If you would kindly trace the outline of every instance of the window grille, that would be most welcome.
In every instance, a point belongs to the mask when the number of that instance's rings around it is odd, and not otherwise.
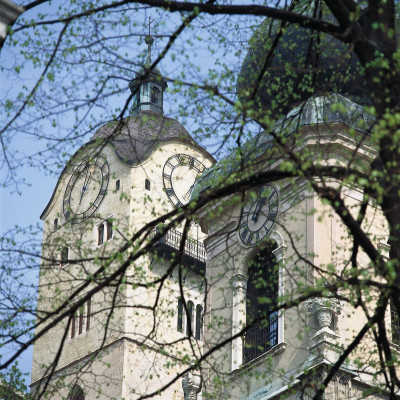
[[[267,246],[257,254],[249,266],[246,296],[246,325],[251,327],[244,336],[243,341],[243,362],[247,363],[270,349],[278,343],[278,317],[276,312],[278,293],[279,295],[278,276],[278,266],[275,261],[271,246]]]
[[[245,333],[243,340],[243,350],[244,348],[243,357],[244,364],[254,359],[263,354],[269,350],[278,343],[278,320],[277,315],[273,315],[275,316],[271,316],[270,320],[267,326],[263,326],[261,323],[253,327]]]

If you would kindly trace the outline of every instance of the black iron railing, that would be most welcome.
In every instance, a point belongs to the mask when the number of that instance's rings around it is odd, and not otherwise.
[[[392,337],[392,342],[400,345],[400,317],[398,313],[394,311],[391,311],[391,317]]]
[[[196,259],[203,263],[207,262],[206,261],[206,254],[205,249],[203,244],[197,240],[191,238],[187,238],[185,244],[184,251],[185,255],[187,255]],[[159,240],[159,242],[167,245],[177,250],[179,250],[182,239],[182,233],[174,229],[169,229]],[[158,231],[156,227],[153,232],[153,237],[157,235]]]
[[[277,315],[273,315],[275,316],[270,316],[270,320],[268,325],[264,327],[264,324],[257,325],[248,330],[245,334],[243,338],[243,362],[246,363],[256,358],[269,350],[278,343],[278,319]]]

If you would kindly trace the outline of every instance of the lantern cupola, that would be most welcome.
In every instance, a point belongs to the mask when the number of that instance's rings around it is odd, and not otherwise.
[[[160,71],[157,67],[151,68],[151,48],[154,42],[154,38],[150,34],[150,27],[149,29],[149,33],[145,38],[145,42],[148,47],[148,55],[146,64],[138,71],[135,78],[129,83],[129,87],[134,96],[134,102],[131,113],[136,114],[140,111],[145,110],[151,110],[158,113],[163,114],[163,94],[167,84]]]

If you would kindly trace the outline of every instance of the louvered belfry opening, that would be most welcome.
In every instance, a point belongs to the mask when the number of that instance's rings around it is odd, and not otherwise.
[[[246,325],[250,327],[244,336],[243,357],[244,364],[266,352],[278,343],[278,315],[276,308],[278,302],[279,284],[278,280],[279,276],[278,266],[272,252],[274,245],[268,245],[257,254],[249,265],[246,300]]]

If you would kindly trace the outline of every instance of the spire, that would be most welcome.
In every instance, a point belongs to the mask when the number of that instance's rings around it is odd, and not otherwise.
[[[163,114],[163,93],[167,85],[166,81],[164,80],[160,71],[157,67],[150,70],[149,69],[152,63],[151,58],[151,49],[154,42],[154,38],[151,34],[151,23],[155,21],[149,17],[149,22],[146,28],[148,27],[148,35],[145,36],[145,42],[148,47],[148,51],[146,63],[136,74],[136,77],[129,83],[129,87],[134,96],[133,97],[134,103],[132,109],[132,113],[135,114],[141,111],[150,110],[158,113]]]
[[[145,26],[148,27],[149,31],[148,35],[146,35],[145,40],[146,45],[147,43],[148,49],[148,54],[147,61],[147,65],[151,66],[151,48],[154,42],[154,38],[151,35],[151,23],[155,21],[150,19],[152,18],[150,16],[148,25]]]

